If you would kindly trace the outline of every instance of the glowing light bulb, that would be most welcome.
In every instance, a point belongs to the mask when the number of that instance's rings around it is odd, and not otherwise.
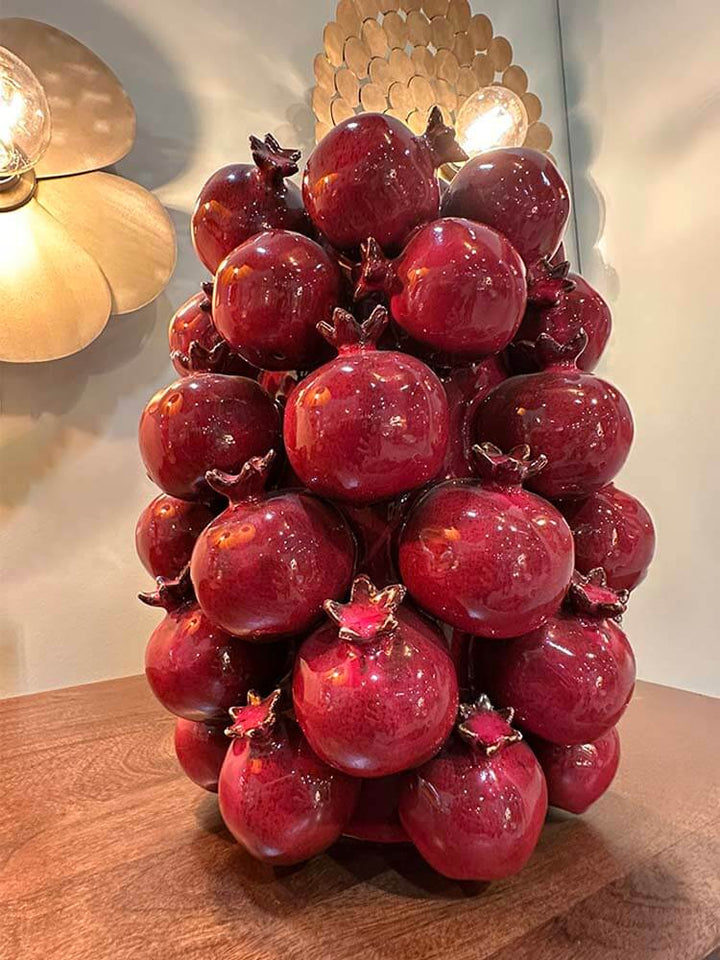
[[[0,47],[0,181],[13,178],[33,168],[45,152],[49,144],[51,132],[51,122],[49,106],[42,85],[26,64],[7,49]]]
[[[489,150],[501,147],[520,146],[524,142],[528,127],[528,116],[522,100],[513,92],[507,88],[496,86],[488,86],[471,95],[465,102],[459,111],[456,122],[456,131],[457,139],[468,155],[472,157]]]

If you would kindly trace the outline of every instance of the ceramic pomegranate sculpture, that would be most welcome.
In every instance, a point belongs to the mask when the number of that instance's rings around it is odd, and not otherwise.
[[[209,506],[199,502],[187,501],[161,494],[152,501],[142,512],[137,522],[135,534],[136,550],[145,569],[155,578],[160,577],[171,579],[178,577],[189,562],[194,544],[202,530],[208,525],[215,515]]]
[[[242,846],[255,858],[274,865],[295,864],[320,853],[338,839],[353,812],[359,792],[359,781],[344,775],[326,764],[315,755],[292,720],[277,713],[280,691],[276,690],[263,700],[253,694],[249,694],[247,706],[232,709],[232,723],[226,731],[232,740],[221,771],[218,790],[220,809],[225,824]]]
[[[236,247],[251,237],[266,230],[277,228],[309,233],[310,225],[305,212],[300,191],[288,178],[298,171],[299,150],[282,149],[269,133],[262,142],[258,137],[249,137],[254,164],[231,164],[220,169],[208,180],[201,190],[192,217],[192,239],[198,257],[211,273],[215,273],[221,261]]]
[[[229,741],[225,733],[225,722],[219,725],[192,721],[178,718],[175,725],[174,744],[177,759],[188,778],[207,791],[217,793],[220,771],[229,746]]]
[[[229,347],[217,330],[212,319],[212,298],[213,284],[204,282],[200,293],[194,295],[177,310],[170,322],[168,334],[171,361],[178,374],[184,376],[198,372],[214,372],[255,378],[257,370]]]
[[[559,609],[573,572],[573,537],[562,515],[553,505],[524,489],[521,484],[546,467],[543,455],[531,460],[529,448],[520,446],[505,454],[489,443],[473,448],[480,483],[469,481],[451,481],[434,486],[413,508],[399,539],[399,563],[402,579],[414,600],[423,608],[457,629],[486,637],[509,638],[540,625]]]
[[[399,814],[403,827],[423,857],[438,872],[453,879],[483,881],[497,880],[518,872],[526,863],[536,847],[548,807],[547,790],[544,775],[530,748],[523,742],[521,733],[512,727],[513,709],[494,710],[484,695],[475,704],[461,706],[461,721],[455,735],[436,757],[409,776],[400,797]]]
[[[576,814],[583,813],[608,790],[617,772],[620,758],[620,740],[617,731],[614,727],[591,743],[562,746],[535,738],[530,741],[530,745],[544,772],[547,784],[549,805]]]
[[[396,496],[430,481],[441,469],[448,442],[448,407],[445,392],[437,376],[419,360],[399,352],[378,350],[375,345],[387,322],[387,310],[378,306],[362,325],[340,307],[334,311],[333,325],[320,324],[320,330],[338,351],[338,357],[313,372],[300,383],[287,402],[284,421],[284,441],[289,460],[297,476],[315,493],[355,503],[367,503]]]
[[[438,218],[440,206],[440,192],[435,170],[444,163],[467,160],[467,156],[455,140],[452,128],[445,126],[439,108],[435,107],[430,113],[426,133],[415,137],[401,121],[383,114],[365,113],[351,117],[335,126],[317,145],[309,157],[303,176],[303,196],[306,208],[314,224],[335,248],[349,254],[357,253],[361,243],[372,235],[387,253],[397,252],[415,226]]]
[[[211,487],[230,501],[229,506],[205,529],[196,542],[191,561],[191,575],[200,607],[211,621],[235,636],[260,641],[305,631],[320,618],[324,601],[329,597],[341,597],[349,586],[354,567],[356,547],[352,534],[337,509],[302,491],[264,491],[274,456],[272,451],[264,457],[250,459],[237,476],[215,471],[208,473],[207,480]]]
[[[613,479],[625,462],[632,443],[634,428],[629,405],[619,390],[604,380],[578,369],[576,361],[588,342],[583,329],[566,344],[560,344],[546,334],[540,334],[536,346],[537,355],[543,368],[541,372],[509,378],[493,390],[477,408],[473,428],[475,442],[489,441],[505,449],[524,443],[545,454],[548,461],[546,469],[529,481],[529,488],[548,498],[581,497],[591,494]]]
[[[297,654],[293,678],[293,703],[297,719],[310,745],[321,758],[344,773],[360,777],[383,777],[414,767],[430,758],[442,745],[454,723],[458,702],[457,682],[453,665],[440,637],[433,641],[411,620],[406,620],[398,610],[406,591],[399,583],[378,590],[364,575],[355,579],[349,603],[327,601],[324,608],[332,621],[318,629],[304,641]]]
[[[150,637],[145,653],[145,673],[151,689],[165,709],[185,719],[195,721],[219,721],[225,719],[231,706],[245,697],[250,689],[266,689],[277,680],[283,669],[287,654],[286,646],[279,644],[260,647],[237,640],[209,621],[195,601],[187,570],[174,582],[158,578],[158,590],[154,593],[140,594],[139,598],[147,604],[164,608],[167,614]]]
[[[480,653],[481,662],[478,668],[478,684],[490,691],[496,703],[515,705],[517,722],[525,730],[543,739],[562,746],[595,741],[618,723],[631,697],[635,681],[635,660],[629,643],[617,620],[626,608],[627,592],[615,592],[606,586],[604,572],[599,568],[585,577],[576,573],[568,592],[567,607],[536,630]]]

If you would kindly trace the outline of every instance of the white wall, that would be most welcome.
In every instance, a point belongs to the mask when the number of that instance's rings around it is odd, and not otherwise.
[[[246,156],[248,134],[269,131],[307,149],[312,141],[312,119],[306,103],[312,82],[312,61],[335,5],[331,0],[261,0],[92,0],[0,0],[0,16],[22,16],[45,20],[77,36],[111,65],[127,87],[138,111],[138,141],[131,155],[118,166],[120,172],[154,190],[170,210],[179,233],[178,270],[166,292],[152,307],[112,322],[97,342],[73,358],[45,365],[0,367],[1,434],[0,563],[2,574],[0,625],[0,696],[141,672],[144,644],[159,615],[136,602],[134,594],[150,585],[134,554],[133,532],[136,516],[154,492],[143,474],[136,446],[136,424],[145,399],[173,377],[166,353],[166,324],[174,309],[195,290],[202,273],[188,242],[188,216],[198,189],[216,166]],[[498,32],[507,35],[545,105],[545,117],[557,135],[553,151],[567,171],[555,0],[495,0],[475,6],[491,15]]]
[[[601,371],[625,391],[636,417],[636,444],[618,483],[647,503],[658,525],[658,553],[649,579],[633,597],[625,624],[638,656],[640,675],[657,682],[720,695],[720,631],[715,607],[720,579],[719,440],[718,396],[720,341],[718,302],[720,223],[720,77],[716,60],[720,42],[720,4],[707,0],[681,4],[667,0],[561,0],[561,6],[577,218],[583,271],[611,301],[615,324],[614,337]]]

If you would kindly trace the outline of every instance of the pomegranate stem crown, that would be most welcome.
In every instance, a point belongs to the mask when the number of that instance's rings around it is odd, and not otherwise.
[[[514,716],[514,709],[510,707],[494,710],[487,695],[481,695],[474,704],[461,704],[459,708],[460,722],[457,729],[461,738],[473,747],[482,749],[488,757],[496,753],[504,747],[522,740],[522,733],[511,726]]]
[[[532,347],[533,354],[542,369],[560,365],[573,367],[577,365],[577,360],[587,346],[588,338],[584,328],[579,327],[573,335],[562,344],[545,332],[540,334]],[[523,347],[526,342],[522,341]]]
[[[204,299],[199,303],[199,308],[205,312],[211,313],[212,309],[212,302],[214,287],[214,281],[202,281],[201,285],[201,289],[204,295]]]
[[[379,591],[366,575],[360,575],[353,582],[349,603],[340,603],[334,600],[325,600],[324,608],[329,617],[339,626],[339,639],[353,641],[367,641],[393,632],[398,626],[396,612],[405,597],[406,589],[402,584],[392,584]]]
[[[139,593],[138,598],[144,603],[151,606],[164,608],[167,612],[171,612],[195,601],[194,591],[190,576],[190,568],[189,563],[176,579],[172,579],[161,577],[156,577],[157,591]]]
[[[446,163],[453,162],[466,162],[469,158],[455,138],[455,132],[452,127],[445,125],[440,108],[436,104],[430,112],[425,133],[416,139],[425,143],[429,150],[432,158],[433,164],[436,169]]]
[[[361,244],[361,269],[354,293],[354,301],[363,299],[374,291],[390,294],[399,283],[392,260],[385,256],[379,243],[371,237]]]
[[[227,342],[221,341],[208,350],[200,341],[192,340],[189,346],[187,354],[183,354],[180,350],[171,351],[171,360],[179,360],[186,369],[193,371],[211,372],[221,374],[228,369],[228,365],[232,358],[232,351]]]
[[[370,347],[374,349],[388,322],[388,313],[385,307],[378,305],[373,310],[369,317],[362,323],[358,322],[352,314],[337,306],[333,312],[333,320],[332,324],[322,321],[317,324],[317,329],[322,336],[339,351],[343,348],[351,347],[358,348]]]
[[[562,293],[571,291],[576,287],[576,283],[568,277],[570,263],[566,260],[554,265],[550,264],[550,258],[543,258],[529,268],[527,277],[528,291],[528,301],[536,306],[547,307],[555,306],[559,301]]]
[[[268,133],[262,141],[257,137],[253,136],[249,138],[253,160],[261,173],[274,180],[279,180],[292,175],[298,172],[298,164],[301,154],[299,150],[282,148],[272,135]]]
[[[205,478],[209,486],[218,493],[228,498],[231,503],[237,503],[257,499],[264,491],[267,483],[270,470],[275,458],[275,451],[271,449],[264,457],[251,457],[243,466],[239,474],[230,474],[220,470],[211,470],[206,473]]]
[[[585,576],[576,571],[568,589],[567,600],[569,606],[577,613],[599,618],[619,619],[626,610],[629,591],[625,590],[616,591],[607,586],[607,579],[603,567],[596,567]]]
[[[482,480],[502,486],[520,486],[523,482],[539,473],[547,464],[547,457],[542,454],[532,460],[529,446],[525,445],[516,446],[506,454],[493,444],[487,442],[472,446],[472,457],[475,471]]]
[[[233,723],[224,730],[226,735],[233,738],[266,739],[270,736],[277,720],[276,710],[282,691],[278,688],[263,699],[253,691],[249,691],[247,699],[247,705],[243,707],[232,707],[229,712]]]

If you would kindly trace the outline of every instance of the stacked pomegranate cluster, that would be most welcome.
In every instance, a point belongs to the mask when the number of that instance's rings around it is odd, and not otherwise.
[[[343,835],[375,842],[411,842],[437,871],[457,879],[492,880],[520,870],[537,844],[549,804],[580,813],[609,787],[620,757],[616,725],[632,694],[636,664],[618,620],[653,556],[653,524],[640,502],[611,485],[629,451],[634,429],[628,404],[617,389],[591,373],[608,339],[611,318],[604,302],[558,253],[570,211],[567,187],[548,157],[528,149],[496,150],[466,163],[445,189],[434,172],[442,164],[466,159],[435,109],[422,137],[388,116],[363,114],[334,127],[308,158],[301,191],[285,178],[297,171],[298,152],[282,149],[272,137],[251,140],[253,162],[219,170],[202,189],[192,221],[195,248],[215,280],[180,308],[170,325],[171,356],[180,378],[152,398],[142,414],[138,439],[148,474],[163,492],[144,511],[137,526],[138,553],[159,587],[142,599],[167,611],[146,648],[146,676],[159,701],[177,717],[175,744],[180,763],[192,781],[219,793],[220,810],[230,831],[254,857],[278,865],[311,858]]]

